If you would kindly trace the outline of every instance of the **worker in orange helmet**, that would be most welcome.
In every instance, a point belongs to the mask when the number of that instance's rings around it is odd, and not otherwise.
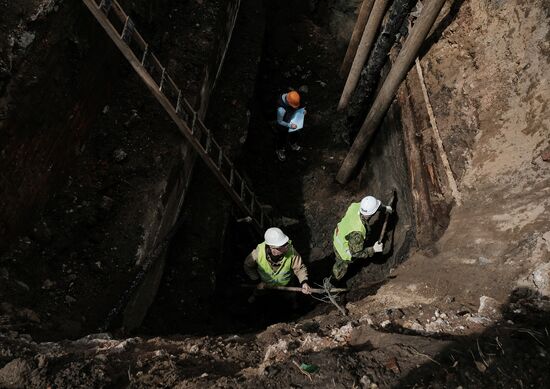
[[[285,150],[287,143],[293,151],[298,151],[302,148],[298,143],[299,131],[296,124],[292,123],[291,120],[296,112],[301,107],[301,101],[300,94],[296,91],[291,91],[280,96],[278,103],[277,113],[276,146],[276,154],[279,160],[282,162],[286,160]]]

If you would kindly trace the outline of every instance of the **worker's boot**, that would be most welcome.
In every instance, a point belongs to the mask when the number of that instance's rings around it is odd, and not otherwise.
[[[302,150],[302,147],[297,143],[290,143],[290,148],[294,151],[298,151]]]

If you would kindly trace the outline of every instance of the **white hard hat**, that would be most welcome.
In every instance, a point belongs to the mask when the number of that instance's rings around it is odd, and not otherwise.
[[[281,229],[274,227],[267,229],[264,235],[265,243],[270,246],[277,247],[283,246],[285,244],[289,241],[289,237],[284,234]]]
[[[378,209],[381,204],[381,201],[372,196],[365,196],[361,201],[360,208],[360,212],[362,215],[369,216],[373,215]]]

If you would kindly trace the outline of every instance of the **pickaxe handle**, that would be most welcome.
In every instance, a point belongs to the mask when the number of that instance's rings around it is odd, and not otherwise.
[[[381,233],[379,237],[378,243],[382,243],[383,240],[385,235],[386,230],[389,217],[389,213],[386,213],[385,218],[385,219]],[[392,197],[389,204],[393,209],[393,205],[395,201],[396,196],[396,192],[394,189],[393,192]]]
[[[302,292],[302,288],[300,287],[275,286],[271,286],[265,285],[262,289],[276,290],[283,291],[298,292]],[[310,288],[311,293],[322,294],[326,293],[325,289],[314,288]],[[348,290],[349,289],[341,288],[332,288],[328,291],[333,292],[347,292]],[[241,284],[242,287],[252,288],[256,288],[257,286],[258,285],[245,284]]]

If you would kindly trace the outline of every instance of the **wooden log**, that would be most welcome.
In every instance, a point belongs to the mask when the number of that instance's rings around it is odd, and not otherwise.
[[[350,70],[353,59],[354,58],[370,14],[374,4],[374,0],[363,0],[354,29],[352,33],[344,59],[340,69],[340,75],[342,78],[347,76]]]
[[[338,110],[340,111],[345,108],[350,99],[353,92],[359,80],[362,69],[366,61],[383,18],[389,0],[375,0],[372,11],[369,17],[360,42],[348,76],[338,106]]]
[[[352,146],[340,168],[336,178],[339,183],[344,184],[350,180],[351,176],[366,148],[372,136],[380,124],[396,93],[401,83],[406,76],[423,42],[434,23],[445,1],[446,0],[432,0],[425,5],[420,16],[413,27],[408,39],[405,43],[373,104],[373,105],[358,134]]]
[[[438,128],[437,123],[428,94],[423,75],[422,67],[418,58],[416,60],[416,67],[422,90],[433,133],[438,148],[440,160],[441,160],[446,174],[449,187],[457,205],[461,205],[462,201],[461,194],[459,190],[450,165]]]
[[[389,8],[385,17],[377,39],[374,44],[368,59],[361,73],[359,81],[351,98],[346,108],[346,125],[351,134],[357,133],[369,111],[369,109],[375,98],[377,87],[382,85],[387,74],[383,70],[388,62],[390,52],[400,34],[400,32],[407,28],[408,22],[407,17],[417,0],[394,0]]]

